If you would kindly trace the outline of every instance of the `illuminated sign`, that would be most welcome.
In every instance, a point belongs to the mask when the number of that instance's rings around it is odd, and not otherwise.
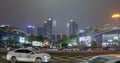
[[[89,46],[91,46],[91,36],[86,36],[82,37],[79,37],[79,41],[80,41],[82,45]]]
[[[43,46],[42,42],[34,41],[32,43],[33,46]]]
[[[25,37],[19,37],[19,42],[21,43],[25,43]]]

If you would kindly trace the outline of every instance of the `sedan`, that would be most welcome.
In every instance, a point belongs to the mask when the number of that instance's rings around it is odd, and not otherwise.
[[[11,51],[9,51],[7,55],[7,61],[16,62],[16,61],[21,62],[19,61],[26,62],[34,62],[38,63],[45,62],[45,63],[50,61],[51,56],[49,54],[45,53],[41,53],[33,49],[27,48],[21,48]]]
[[[95,56],[81,63],[120,63],[120,54],[107,54],[105,55],[101,55]]]

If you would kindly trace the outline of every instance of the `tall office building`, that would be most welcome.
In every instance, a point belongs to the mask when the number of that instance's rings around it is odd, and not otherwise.
[[[44,37],[44,28],[42,27],[37,27],[37,35],[39,36],[40,35]]]
[[[44,30],[44,37],[49,39],[50,40],[51,40],[52,32],[53,20],[52,16],[50,19],[49,17],[49,20],[44,22],[43,26]]]
[[[28,26],[27,27],[27,33],[31,35],[35,35],[35,27],[31,25],[30,25]]]
[[[67,28],[68,31],[68,34],[71,35],[78,33],[78,25],[75,21],[71,20],[70,21],[67,25],[68,30]]]
[[[56,35],[56,40],[61,40],[62,39],[61,35]]]
[[[56,40],[56,35],[52,35],[51,38],[54,43]]]
[[[41,35],[46,39],[52,41],[50,42],[55,41],[55,35],[54,31],[55,33],[56,21],[54,21],[52,17],[50,18],[46,21],[44,22],[43,27],[38,27],[37,30],[37,35]]]
[[[61,40],[61,35],[52,35],[52,41],[54,42],[60,40]]]

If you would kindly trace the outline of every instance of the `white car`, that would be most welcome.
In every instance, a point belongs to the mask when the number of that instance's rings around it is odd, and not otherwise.
[[[51,57],[49,54],[45,53],[41,53],[33,49],[27,48],[21,48],[8,52],[7,57],[7,61],[13,61],[13,62],[17,61],[20,62],[18,61],[27,62],[34,62],[38,63],[45,62],[45,63],[50,61]]]
[[[86,61],[82,62],[83,63],[120,63],[120,54],[107,54],[105,55],[101,55],[95,56],[91,58]]]

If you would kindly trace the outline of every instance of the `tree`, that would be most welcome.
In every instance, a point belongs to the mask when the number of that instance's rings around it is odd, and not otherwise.
[[[5,44],[1,38],[0,41],[0,47],[5,47]]]
[[[0,43],[4,42],[2,41],[4,40],[0,39]]]
[[[12,44],[10,39],[6,39],[8,40],[5,40],[6,44],[7,45],[11,45]]]
[[[62,47],[65,48],[67,47],[68,41],[69,40],[67,35],[65,33],[62,37]]]
[[[19,42],[15,40],[9,39],[6,40],[6,45],[11,46],[17,46],[15,45],[19,44]]]
[[[57,40],[59,41],[53,42],[53,46],[59,46],[60,47],[62,43],[62,40]]]
[[[39,36],[29,35],[30,36],[26,36],[25,39],[30,42],[31,45],[33,41],[38,41],[42,42],[40,41],[44,42],[44,37],[40,35]]]
[[[78,45],[77,45],[80,49],[81,42],[80,44],[79,39],[76,39],[76,41]]]
[[[37,41],[42,41],[43,42],[44,41],[44,37],[41,35],[40,35],[36,37],[37,39]]]
[[[62,37],[62,40],[65,44],[68,40],[68,37],[65,33]]]
[[[14,40],[12,40],[13,46],[16,46],[20,43],[18,41]]]
[[[73,35],[69,35],[71,36],[68,38],[73,39],[77,36],[75,34],[71,34]]]
[[[94,28],[92,32],[95,33],[96,33],[100,30],[98,28]]]
[[[93,47],[97,47],[98,43],[97,41],[92,41],[91,47],[92,46]]]
[[[28,41],[32,43],[32,41],[37,41],[37,40],[36,36],[32,35],[29,35],[31,36],[28,36]]]

